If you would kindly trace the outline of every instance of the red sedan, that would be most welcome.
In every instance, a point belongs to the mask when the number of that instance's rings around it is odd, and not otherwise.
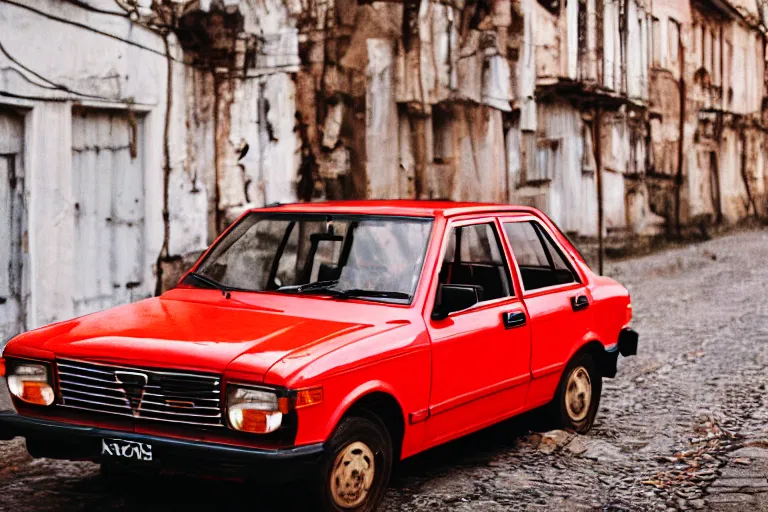
[[[615,377],[618,355],[635,355],[639,337],[629,326],[632,315],[629,293],[621,284],[592,272],[573,245],[547,217],[533,208],[444,202],[361,201],[274,206],[247,212],[218,239],[174,289],[158,297],[24,333],[8,343],[0,363],[18,413],[0,413],[0,440],[23,435],[32,456],[99,461],[107,476],[127,471],[173,470],[236,477],[309,478],[324,510],[374,510],[384,495],[393,462],[542,405],[562,427],[586,433],[595,421],[603,378]]]

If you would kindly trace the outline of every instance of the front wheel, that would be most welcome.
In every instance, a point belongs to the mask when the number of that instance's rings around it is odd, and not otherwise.
[[[573,359],[567,366],[561,378],[555,398],[551,405],[552,414],[562,428],[570,429],[581,434],[587,433],[592,427],[598,410],[602,386],[602,377],[592,357],[588,354],[582,354]]]
[[[317,484],[317,497],[323,510],[336,512],[343,511],[370,512],[376,510],[386,491],[392,466],[393,451],[391,439],[385,425],[375,416],[362,415],[344,418],[328,444],[328,451],[322,465],[320,480]]]

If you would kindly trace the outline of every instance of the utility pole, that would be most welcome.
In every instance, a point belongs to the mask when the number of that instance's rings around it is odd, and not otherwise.
[[[592,131],[594,153],[596,170],[597,201],[598,211],[598,273],[603,276],[604,270],[604,236],[603,238],[604,224],[603,195],[602,162],[601,136],[602,114],[601,106],[598,104],[595,108]]]

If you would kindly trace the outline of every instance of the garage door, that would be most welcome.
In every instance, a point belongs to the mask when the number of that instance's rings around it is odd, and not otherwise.
[[[73,110],[72,142],[73,175],[76,228],[75,253],[76,271],[73,298],[75,313],[81,315],[137,300],[146,294],[143,279],[145,266],[144,249],[144,174],[141,141],[141,121],[125,112],[88,109]]]

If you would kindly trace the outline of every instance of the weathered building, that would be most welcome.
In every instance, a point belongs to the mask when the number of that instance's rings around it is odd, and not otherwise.
[[[706,228],[713,224],[732,224],[749,217],[764,218],[766,205],[766,148],[764,115],[765,95],[765,35],[756,4],[744,1],[694,0],[689,3],[666,0],[656,0],[654,7],[650,130],[652,147],[648,170],[652,208],[667,218],[670,231],[680,234],[688,228]]]
[[[681,234],[716,223],[727,224],[766,214],[765,30],[754,0],[29,0],[0,0],[0,343],[20,330],[148,296],[173,284],[181,269],[245,208],[273,203],[338,198],[438,198],[525,203],[544,209],[568,233],[585,240]]]

